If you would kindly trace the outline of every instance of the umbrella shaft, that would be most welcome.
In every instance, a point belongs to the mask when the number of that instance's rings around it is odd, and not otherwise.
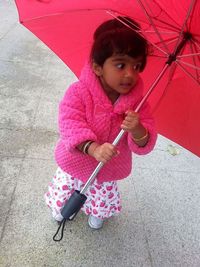
[[[135,112],[138,112],[144,103],[148,98],[162,77],[169,66],[169,64],[165,64],[164,68],[162,70],[145,95],[142,99],[140,103],[138,105],[135,110]],[[90,185],[93,181],[101,169],[104,165],[104,163],[102,162],[100,162],[89,178],[80,192],[81,194],[85,194],[85,193]],[[123,136],[125,132],[123,129],[119,132],[119,133],[115,139],[112,144],[115,146],[117,145]]]
[[[152,84],[151,86],[144,96],[141,101],[138,105],[135,110],[135,112],[138,112],[142,106],[146,101],[149,97],[158,83],[165,73],[167,69],[169,66],[170,65],[166,63],[163,68],[161,72],[159,74],[155,80]]]

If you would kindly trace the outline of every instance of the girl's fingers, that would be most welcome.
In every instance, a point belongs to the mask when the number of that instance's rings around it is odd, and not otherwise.
[[[139,119],[139,117],[137,116],[129,116],[125,117],[124,121],[129,122],[138,121]]]
[[[109,152],[105,153],[106,158],[110,158],[109,159],[116,155],[117,152],[114,150],[110,150],[112,151],[107,151]]]
[[[133,111],[129,111],[125,113],[127,115],[124,117],[131,117],[138,118],[139,117],[139,113]]]
[[[115,147],[114,146],[110,144],[107,148],[106,152],[103,154],[103,160],[107,162],[108,161],[110,160],[115,156],[119,154]]]
[[[122,123],[121,128],[128,131],[129,130],[131,131],[132,130],[136,127],[139,122],[139,114],[135,112],[131,111],[127,111],[126,113],[126,117],[124,119]]]
[[[94,155],[95,159],[101,162],[105,163],[112,159],[113,157],[118,155],[119,153],[119,151],[117,151],[116,147],[109,143],[106,143],[96,148]]]

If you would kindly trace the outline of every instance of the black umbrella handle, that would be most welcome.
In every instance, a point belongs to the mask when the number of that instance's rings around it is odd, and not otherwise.
[[[61,215],[63,216],[63,219],[60,224],[54,236],[53,235],[53,240],[57,242],[61,241],[63,237],[64,229],[66,221],[67,220],[71,221],[72,220],[73,220],[81,208],[84,204],[87,198],[85,195],[80,193],[80,191],[76,190],[75,190],[64,206],[61,211]],[[61,233],[60,238],[56,238],[59,232],[61,228]]]
[[[64,206],[61,211],[61,215],[62,215],[64,219],[69,220],[73,220],[76,215],[81,208],[85,202],[87,198],[84,194],[80,193],[80,191],[76,190],[75,190]]]

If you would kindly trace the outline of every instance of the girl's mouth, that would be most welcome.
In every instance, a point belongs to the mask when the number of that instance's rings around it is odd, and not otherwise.
[[[132,83],[126,82],[128,83],[120,83],[120,87],[124,88],[125,89],[130,89],[132,87]]]

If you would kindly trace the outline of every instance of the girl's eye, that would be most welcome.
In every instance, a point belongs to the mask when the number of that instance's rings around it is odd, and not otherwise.
[[[123,69],[125,65],[124,63],[120,63],[115,66],[119,69]]]
[[[133,68],[135,69],[133,70],[140,71],[141,69],[142,63],[136,63],[138,64],[134,64]]]

